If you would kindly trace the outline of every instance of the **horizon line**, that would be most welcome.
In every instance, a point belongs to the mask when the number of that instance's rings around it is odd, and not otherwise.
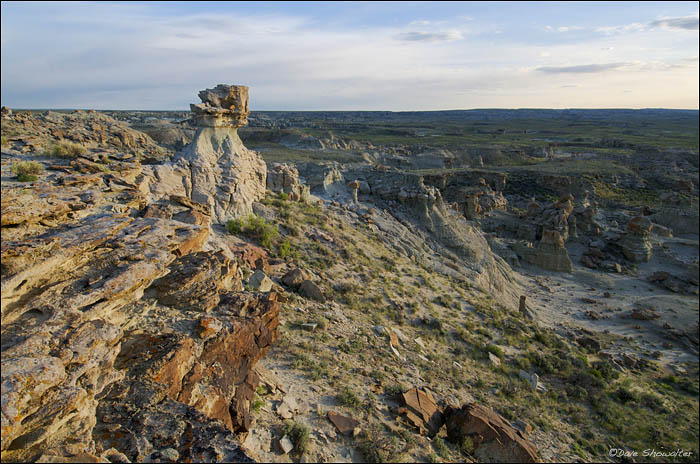
[[[338,110],[318,109],[309,110],[289,109],[264,109],[250,110],[250,113],[259,112],[373,112],[406,113],[425,112],[490,111],[496,110],[507,111],[533,110],[548,111],[558,111],[581,110],[596,111],[600,110],[613,111],[635,111],[654,110],[677,111],[700,111],[700,108],[679,108],[657,107],[628,108],[622,107],[609,107],[583,108],[579,107],[555,108],[533,107],[507,108],[505,107],[486,107],[482,108],[437,109],[421,110],[354,110],[342,109]],[[14,111],[74,111],[78,110],[83,111],[116,111],[135,112],[139,111],[152,112],[189,112],[192,110],[186,109],[109,109],[87,108],[51,108],[47,107],[37,108],[17,108],[7,107]]]

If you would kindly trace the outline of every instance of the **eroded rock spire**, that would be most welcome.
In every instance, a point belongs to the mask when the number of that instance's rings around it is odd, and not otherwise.
[[[202,103],[190,105],[199,129],[191,143],[176,157],[187,163],[191,174],[188,196],[194,201],[209,205],[217,221],[223,224],[230,219],[252,213],[252,203],[263,198],[265,194],[267,170],[265,163],[259,154],[246,148],[237,134],[237,128],[247,124],[248,109],[248,87],[220,84],[212,89],[206,89],[198,92]]]

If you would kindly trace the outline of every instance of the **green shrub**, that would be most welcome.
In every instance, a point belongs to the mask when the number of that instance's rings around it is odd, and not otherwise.
[[[612,396],[622,403],[625,404],[629,402],[639,402],[639,395],[635,392],[629,389],[624,387],[620,387],[619,389],[614,392]]]
[[[384,387],[384,393],[389,396],[392,397],[398,397],[403,394],[406,390],[405,387],[399,384],[392,384]]]
[[[43,168],[42,164],[35,161],[25,161],[23,162],[17,162],[12,165],[11,170],[16,176],[18,181],[23,182],[36,181],[38,174],[43,173]]]
[[[75,158],[85,153],[86,151],[85,147],[76,143],[64,140],[58,142],[53,144],[49,147],[48,154],[52,156],[64,158]]]
[[[358,409],[362,403],[357,395],[348,387],[344,387],[341,391],[336,397],[339,404],[349,407],[353,409]]]
[[[285,240],[279,245],[278,250],[279,248],[279,253],[278,253],[280,258],[284,259],[290,255],[291,249],[291,244],[289,240]]]
[[[278,236],[278,230],[277,226],[267,223],[264,218],[258,217],[251,213],[247,218],[243,219],[239,218],[234,220],[229,220],[226,225],[228,232],[234,235],[242,235],[248,238],[257,240],[263,247],[268,248],[272,246],[273,240]]]
[[[375,423],[371,423],[366,430],[363,431],[360,436],[361,441],[358,446],[358,448],[364,458],[364,462],[374,463],[397,462],[405,461],[405,459],[400,459],[401,447],[398,437],[394,436],[387,437],[382,435],[378,425]]]
[[[609,361],[600,361],[593,363],[593,371],[591,372],[595,371],[600,374],[600,378],[608,381],[616,379],[619,377],[619,372],[615,370],[615,369]]]
[[[290,422],[285,425],[284,434],[288,435],[294,446],[294,448],[299,454],[303,454],[306,450],[308,445],[310,430],[307,425],[296,422]]]
[[[474,445],[472,440],[469,436],[465,436],[463,440],[459,443],[459,448],[461,452],[467,455],[471,455],[474,451]]]
[[[258,412],[264,405],[265,404],[264,401],[258,398],[258,399],[255,400],[251,407],[251,410],[255,412]]]
[[[435,437],[432,444],[436,451],[439,456],[444,459],[449,459],[449,449],[442,438],[438,437]]]
[[[491,344],[486,347],[486,350],[501,359],[503,359],[504,355],[500,347],[496,346],[496,345]]]

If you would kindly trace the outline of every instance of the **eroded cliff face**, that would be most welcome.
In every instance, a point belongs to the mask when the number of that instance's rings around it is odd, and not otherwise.
[[[483,233],[465,220],[459,211],[447,205],[437,187],[425,184],[423,176],[378,169],[358,169],[345,171],[346,178],[357,179],[358,189],[362,200],[371,199],[372,203],[385,212],[376,211],[370,216],[387,241],[421,261],[425,261],[438,271],[458,279],[465,279],[482,287],[494,290],[494,298],[506,307],[513,307],[520,290],[512,275],[511,267],[502,259],[492,252]],[[362,201],[356,210],[365,211]]]
[[[245,211],[255,197],[264,193],[265,170],[256,164],[256,155],[243,147],[233,127],[203,127],[178,165],[144,166],[115,154],[102,159],[91,152],[73,160],[34,157],[46,170],[33,182],[18,183],[10,175],[11,165],[22,157],[15,151],[2,151],[2,461],[116,459],[138,461],[156,459],[163,453],[189,461],[247,461],[234,433],[248,428],[250,402],[259,379],[252,369],[276,338],[279,309],[275,293],[244,292],[233,244],[210,228],[211,223]],[[142,185],[146,179],[173,181],[161,184],[158,196]]]

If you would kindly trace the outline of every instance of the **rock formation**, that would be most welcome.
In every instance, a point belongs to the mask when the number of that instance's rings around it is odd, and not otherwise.
[[[124,159],[147,160],[159,162],[169,159],[172,153],[157,144],[147,135],[131,128],[126,123],[116,120],[105,114],[92,111],[87,112],[78,110],[68,113],[49,111],[39,114],[25,112],[15,113],[9,110],[2,113],[4,135],[22,131],[23,135],[12,135],[7,137],[8,145],[21,152],[41,152],[47,150],[54,143],[65,141],[82,144],[84,147],[97,149],[112,154],[118,151]]]
[[[267,189],[273,192],[280,193],[284,193],[288,194],[291,200],[296,201],[309,199],[309,187],[300,182],[298,170],[293,166],[287,164],[275,163],[269,169],[267,173]]]
[[[194,120],[199,127],[227,127],[236,128],[241,127],[247,124],[249,112],[248,101],[248,87],[243,86],[219,84],[214,89],[207,89],[200,91],[198,95],[203,102],[199,104],[191,104],[190,108],[194,115]]]
[[[236,130],[247,123],[248,109],[248,88],[243,86],[229,86],[221,84],[213,89],[206,89],[198,94],[204,103],[191,105],[198,128],[192,142],[174,157],[172,163],[148,167],[136,181],[137,186],[146,196],[149,202],[155,202],[170,195],[184,196],[209,208],[213,220],[218,223],[225,223],[229,220],[252,213],[252,204],[265,196],[267,168],[259,154],[245,148]]]
[[[474,454],[481,462],[522,463],[539,462],[539,455],[536,446],[524,437],[523,432],[510,425],[503,417],[483,406],[473,403],[469,403],[458,409],[450,409],[445,412],[447,417],[446,424],[448,439],[456,443],[463,443],[466,437],[470,439],[474,449]]]
[[[648,262],[651,258],[651,244],[649,240],[652,228],[652,222],[647,216],[638,216],[631,220],[627,225],[625,233],[621,237],[618,243],[620,246],[626,258],[635,263]]]
[[[522,259],[543,269],[552,271],[563,272],[571,272],[573,269],[573,264],[564,245],[564,241],[559,232],[550,230],[545,230],[537,247],[533,248],[531,245],[520,242],[516,244],[515,251]]]
[[[234,128],[245,121],[247,91],[235,90],[221,98],[220,86],[204,96],[201,123],[224,125],[201,127],[192,146],[175,163],[147,167],[116,154],[104,155],[109,169],[96,169],[87,157],[51,161],[50,170],[30,185],[10,182],[2,184],[2,461],[80,461],[104,459],[143,461],[164,459],[188,461],[247,461],[234,433],[250,427],[249,408],[258,379],[252,368],[276,338],[279,309],[275,293],[244,292],[234,246],[210,227],[213,215],[220,221],[247,210],[264,192],[265,164],[242,145]],[[261,260],[243,250],[241,258]]]
[[[257,153],[247,149],[238,136],[237,128],[247,124],[248,108],[248,87],[219,85],[213,89],[207,89],[198,93],[203,103],[191,106],[194,116],[199,128],[192,142],[176,156],[175,160],[183,162],[189,168],[191,183],[188,196],[193,200],[210,206],[217,221],[223,223],[230,219],[252,213],[252,203],[263,198],[265,193],[267,169],[263,160]]]

